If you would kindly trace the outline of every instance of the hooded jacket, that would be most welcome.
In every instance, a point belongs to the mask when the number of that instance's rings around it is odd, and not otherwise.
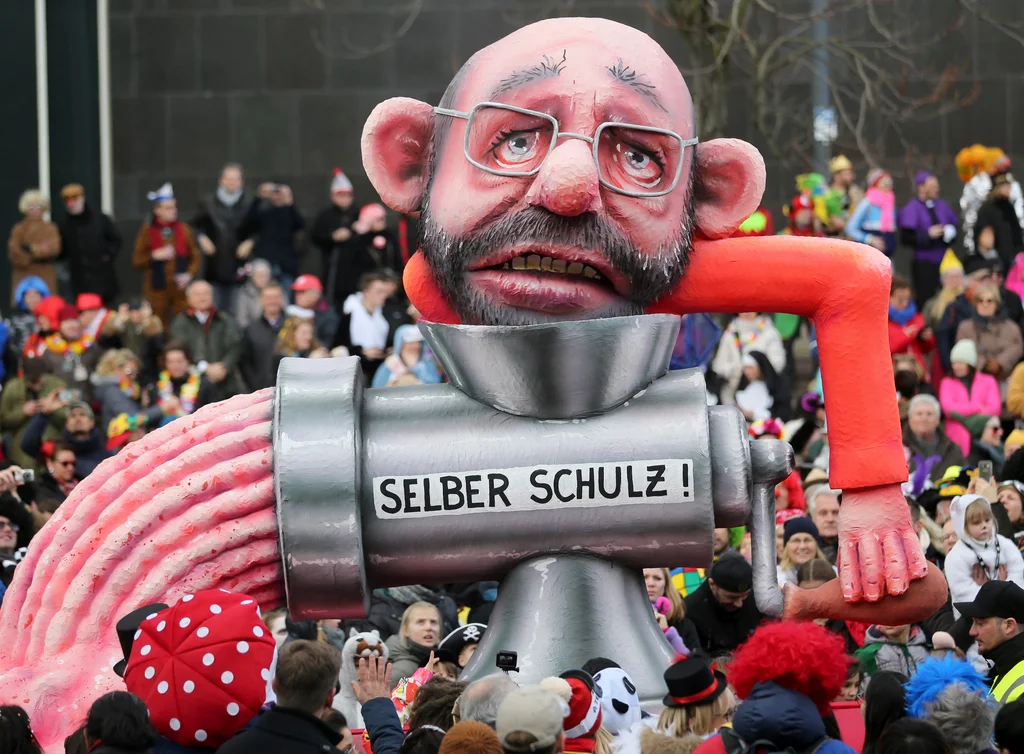
[[[403,374],[411,374],[425,384],[437,384],[441,382],[441,377],[436,364],[416,325],[402,325],[396,330],[393,346],[393,352],[377,370],[374,376],[371,387],[378,388],[392,385],[397,378]],[[403,346],[412,339],[416,338],[423,344],[418,361],[410,366],[403,361],[400,355]]]
[[[732,725],[734,732],[750,744],[758,740],[769,741],[781,750],[790,747],[797,752],[813,749],[818,742],[826,738],[825,725],[813,701],[805,695],[792,691],[773,682],[767,682],[756,685],[748,698],[741,703],[737,709]],[[854,754],[855,750],[841,741],[831,739],[824,742],[815,754]],[[725,754],[726,750],[720,735],[716,735],[696,749],[696,754]]]
[[[919,626],[912,626],[907,642],[903,644],[894,641],[885,636],[875,624],[867,629],[863,648],[857,651],[856,655],[866,673],[872,674],[878,671],[889,671],[901,673],[909,678],[916,672],[917,665],[929,658],[926,634]],[[866,689],[871,675],[866,675],[862,682],[862,690]]]
[[[30,336],[37,331],[38,327],[35,314],[27,310],[25,303],[25,296],[29,290],[36,290],[44,299],[50,295],[50,289],[44,280],[37,276],[33,275],[24,278],[15,290],[15,309],[9,318],[14,346],[19,354],[21,353]]]
[[[967,507],[975,501],[982,501],[991,512],[991,507],[986,499],[978,495],[961,495],[954,499],[949,508],[954,530],[960,539],[947,554],[944,568],[953,602],[972,602],[982,586],[974,581],[973,572],[975,566],[981,563],[990,579],[997,578],[998,566],[1006,565],[1006,579],[1024,587],[1024,561],[1020,552],[1011,540],[996,533],[993,521],[993,533],[987,542],[981,542],[967,535],[965,528],[965,515]]]

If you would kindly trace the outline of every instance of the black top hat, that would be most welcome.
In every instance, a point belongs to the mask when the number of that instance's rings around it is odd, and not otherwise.
[[[481,641],[487,626],[481,623],[471,623],[456,629],[443,638],[439,644],[436,653],[438,658],[443,662],[448,662],[458,665],[459,656],[465,647],[472,644],[477,644]]]
[[[695,704],[710,704],[726,690],[728,684],[725,675],[718,671],[713,671],[705,659],[691,656],[670,666],[663,675],[669,693],[663,699],[664,706],[677,708]]]
[[[136,635],[144,621],[151,615],[168,608],[167,604],[155,603],[138,608],[120,619],[116,625],[116,629],[124,658],[114,665],[113,670],[118,676],[123,678]]]

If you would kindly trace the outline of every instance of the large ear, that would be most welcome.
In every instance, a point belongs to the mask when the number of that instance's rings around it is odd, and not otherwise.
[[[697,231],[702,237],[710,239],[728,237],[758,208],[764,192],[766,176],[765,166],[762,156],[752,145],[737,139],[716,139],[699,145],[696,151],[697,157],[695,191],[696,208],[695,217]]]
[[[409,213],[419,210],[425,193],[428,177],[429,146],[434,122],[433,108],[426,103],[409,98],[400,97],[386,100],[375,107],[364,126],[361,142],[362,159],[366,174],[383,201],[396,212]]]

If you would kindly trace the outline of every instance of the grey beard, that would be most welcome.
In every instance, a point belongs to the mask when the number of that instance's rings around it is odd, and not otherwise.
[[[428,199],[424,205],[420,224],[419,245],[441,291],[464,323],[488,325],[531,325],[562,319],[582,319],[637,315],[643,313],[646,307],[673,289],[682,277],[692,249],[695,204],[692,172],[687,207],[677,233],[652,254],[644,254],[620,231],[604,217],[590,214],[577,217],[560,216],[543,209],[533,207],[504,215],[488,226],[461,236],[455,236],[442,229],[433,218]],[[497,304],[468,282],[466,276],[469,264],[492,253],[494,249],[521,242],[564,244],[600,252],[614,269],[630,281],[630,293],[611,306],[561,317],[536,311]]]

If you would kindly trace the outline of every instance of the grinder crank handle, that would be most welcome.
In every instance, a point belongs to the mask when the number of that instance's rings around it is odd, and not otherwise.
[[[776,564],[775,509],[775,485],[788,477],[794,467],[794,452],[788,443],[777,440],[752,440],[750,444],[753,490],[751,517],[750,521],[754,599],[759,611],[764,615],[776,618],[782,618],[784,606],[783,593],[779,586]]]

